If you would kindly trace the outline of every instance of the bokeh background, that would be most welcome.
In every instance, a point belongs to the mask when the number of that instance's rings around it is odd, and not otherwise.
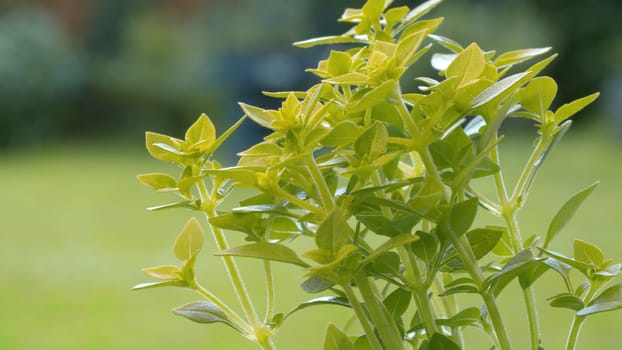
[[[269,108],[280,101],[264,97],[260,92],[304,89],[316,81],[305,70],[327,55],[329,48],[301,49],[291,47],[292,41],[342,32],[347,28],[335,21],[345,7],[360,7],[363,0],[1,0],[0,5],[0,327],[0,349],[165,349],[169,348],[250,349],[254,347],[222,326],[200,326],[169,314],[168,309],[199,297],[182,290],[128,291],[132,285],[146,280],[139,268],[175,262],[169,246],[191,212],[179,211],[148,213],[142,208],[168,200],[139,187],[134,174],[171,169],[149,159],[143,148],[143,131],[150,130],[179,136],[200,113],[207,112],[221,131],[241,116],[237,100]],[[622,3],[618,0],[581,1],[575,0],[448,0],[431,14],[447,18],[439,32],[464,44],[477,40],[482,48],[503,51],[520,48],[552,46],[560,56],[545,73],[556,78],[561,88],[555,106],[600,90],[601,98],[577,117],[573,128],[540,174],[532,199],[521,216],[526,234],[543,233],[560,204],[577,190],[600,178],[602,184],[564,234],[598,243],[612,259],[622,260],[621,206],[622,147]],[[285,325],[275,342],[282,348],[319,349],[327,320],[343,325],[349,312],[328,307],[298,315]],[[546,307],[546,299],[560,290],[553,276],[537,286],[543,315],[547,349],[561,349],[571,313]],[[616,349],[622,341],[618,326],[622,313],[595,316],[585,325],[581,348]],[[503,149],[511,180],[528,154],[533,128],[516,125]],[[307,296],[296,287],[301,277],[295,268],[284,266],[278,269],[282,287],[278,308],[285,312]],[[205,256],[202,267],[207,285],[228,300],[234,301],[219,262]],[[263,131],[248,124],[225,146],[232,153],[261,138]],[[523,321],[521,307],[512,294],[501,298],[517,339],[525,338],[518,330]],[[242,262],[253,289],[262,290],[261,275],[253,272],[253,262]],[[557,248],[570,254],[570,243],[560,241]],[[424,65],[421,74],[436,74]],[[419,1],[395,1],[413,6]]]

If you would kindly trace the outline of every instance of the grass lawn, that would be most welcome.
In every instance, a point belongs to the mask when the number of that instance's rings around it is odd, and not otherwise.
[[[255,349],[253,345],[221,325],[199,325],[170,314],[168,309],[201,298],[188,290],[166,289],[130,292],[131,285],[150,280],[139,271],[143,267],[175,263],[170,247],[177,233],[192,212],[180,210],[151,213],[144,210],[147,206],[165,203],[170,197],[154,194],[134,181],[135,174],[167,169],[139,149],[125,149],[120,146],[74,145],[0,155],[0,231],[2,235],[0,258],[3,279],[0,302],[0,349],[81,349],[180,349],[185,347],[199,349]],[[597,180],[602,181],[600,186],[553,246],[570,255],[571,240],[563,241],[563,237],[577,237],[600,244],[609,258],[622,261],[621,207],[622,189],[622,157],[619,152],[620,144],[608,138],[603,130],[572,130],[544,166],[532,191],[532,196],[521,215],[523,235],[544,234],[550,220],[562,203],[573,193]],[[327,321],[342,325],[349,317],[349,310],[328,306],[301,312],[288,321],[275,340],[280,349],[319,349]],[[543,321],[544,344],[548,350],[562,349],[571,316],[570,311],[548,308],[546,298],[561,292],[561,281],[551,273],[536,285]],[[619,325],[622,316],[620,312],[596,315],[586,321],[579,349],[617,349],[622,341]],[[300,274],[296,267],[277,265],[277,280],[284,287],[279,289],[278,309],[284,313],[309,296],[299,290]],[[199,263],[202,282],[217,294],[234,304],[228,282],[217,259],[203,254]],[[527,333],[518,333],[524,321],[522,299],[517,292],[501,296],[502,312],[507,316],[513,339],[527,343]],[[502,155],[505,165],[513,169],[508,175],[510,182],[528,151],[530,141],[509,139]],[[260,312],[263,298],[262,275],[254,271],[257,261],[241,261],[241,266],[249,280],[249,289],[258,291]],[[469,330],[467,337],[479,338],[478,330]],[[215,247],[210,240],[206,252]],[[232,233],[233,242],[239,237]]]

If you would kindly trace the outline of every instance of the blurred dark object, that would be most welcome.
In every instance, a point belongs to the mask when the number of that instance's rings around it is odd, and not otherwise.
[[[59,136],[64,134],[76,113],[75,101],[79,99],[87,74],[84,63],[70,43],[56,18],[40,8],[25,7],[0,15],[0,146],[37,142]]]

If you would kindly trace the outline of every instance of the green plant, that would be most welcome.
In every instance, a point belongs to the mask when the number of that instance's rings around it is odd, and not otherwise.
[[[176,308],[172,312],[200,323],[223,322],[264,349],[275,348],[271,338],[292,313],[316,305],[334,304],[351,308],[364,333],[353,337],[331,323],[326,333],[324,349],[464,349],[463,327],[480,327],[494,349],[512,349],[512,343],[496,300],[512,280],[519,280],[528,317],[531,349],[544,349],[533,288],[534,282],[549,270],[560,275],[564,285],[550,299],[551,306],[572,309],[574,314],[566,349],[574,349],[582,324],[590,314],[622,308],[622,284],[608,285],[622,267],[605,258],[601,249],[590,243],[575,239],[573,258],[551,250],[550,244],[593,190],[596,183],[572,196],[554,216],[544,236],[522,237],[517,215],[527,201],[533,182],[543,162],[571,125],[570,117],[598,98],[596,93],[550,110],[558,86],[552,78],[538,75],[556,56],[552,55],[520,71],[517,65],[549,52],[549,48],[517,50],[500,54],[483,51],[474,43],[466,47],[433,33],[443,18],[420,19],[441,1],[431,0],[411,10],[406,7],[387,8],[392,1],[370,0],[360,9],[347,9],[341,19],[355,26],[343,35],[318,38],[296,43],[302,47],[324,44],[353,44],[351,49],[332,52],[311,71],[323,80],[306,91],[266,93],[284,100],[279,110],[268,110],[240,103],[245,116],[219,137],[208,117],[203,114],[187,131],[183,140],[151,132],[146,133],[146,146],[153,158],[177,164],[182,170],[176,177],[161,173],[139,175],[139,181],[159,192],[175,192],[183,200],[150,209],[187,208],[203,213],[228,272],[241,307],[242,315],[198,283],[194,268],[204,239],[199,221],[191,219],[178,236],[173,249],[182,266],[168,265],[143,270],[160,281],[136,285],[135,289],[172,286],[194,289],[207,299]],[[539,133],[530,156],[514,187],[506,186],[499,158],[500,128],[507,117],[533,120]],[[289,313],[276,312],[274,304],[277,291],[270,266],[275,262],[299,265],[307,279],[300,285],[307,293],[329,293],[306,301]],[[273,132],[261,142],[242,152],[236,166],[224,167],[211,156],[247,117]],[[268,298],[265,316],[260,319],[234,259],[239,257],[263,260]],[[404,93],[399,82],[405,72],[437,42],[451,53],[432,55],[432,65],[440,71],[441,80],[419,77],[419,93]],[[487,213],[499,218],[499,226],[475,226],[477,213]],[[228,245],[224,231],[239,231],[249,243],[234,247]],[[461,307],[460,294],[479,294],[482,307]],[[225,210],[220,205],[233,191],[244,197],[235,209]],[[476,188],[488,180],[496,191],[497,199],[488,198]],[[294,240],[309,240],[313,247],[300,253],[290,244]]]

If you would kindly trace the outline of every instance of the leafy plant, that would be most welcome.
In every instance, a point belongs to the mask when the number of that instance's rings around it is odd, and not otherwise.
[[[558,88],[553,78],[538,75],[556,56],[552,54],[521,70],[519,64],[548,54],[549,48],[526,49],[502,53],[482,50],[475,42],[465,47],[455,41],[433,34],[444,19],[421,19],[441,1],[430,0],[413,9],[406,7],[389,8],[391,1],[369,0],[361,9],[346,9],[340,20],[354,26],[344,34],[297,42],[302,47],[324,44],[351,44],[348,49],[334,50],[312,70],[322,81],[305,91],[266,93],[283,101],[280,109],[272,110],[240,103],[245,116],[219,137],[209,118],[203,114],[187,131],[183,139],[147,132],[146,147],[154,158],[180,166],[179,174],[143,174],[137,179],[158,192],[175,192],[182,200],[150,209],[186,208],[202,213],[219,249],[213,253],[223,259],[240,304],[242,315],[198,283],[194,268],[203,244],[202,226],[192,218],[179,235],[172,249],[182,265],[166,265],[143,270],[159,281],[136,285],[135,289],[172,286],[194,289],[207,299],[178,307],[172,312],[199,323],[224,323],[265,349],[275,348],[271,338],[292,313],[317,305],[331,304],[351,308],[364,333],[352,335],[332,324],[327,329],[324,349],[465,349],[462,331],[466,326],[480,327],[494,349],[514,348],[495,299],[516,279],[522,290],[528,318],[531,349],[545,349],[537,314],[533,284],[549,270],[559,275],[564,283],[550,301],[551,306],[570,309],[574,314],[566,349],[574,349],[583,322],[592,314],[622,308],[622,284],[609,285],[622,267],[605,258],[601,249],[590,243],[575,239],[572,258],[549,248],[597,183],[571,196],[552,220],[545,235],[522,238],[517,215],[526,202],[539,168],[572,124],[569,118],[595,100],[597,93],[551,109]],[[500,129],[507,117],[533,120],[539,134],[517,183],[510,188],[504,180],[499,156]],[[299,266],[307,278],[301,286],[307,293],[328,293],[303,302],[288,314],[274,310],[276,288],[271,269],[273,262]],[[264,140],[240,153],[237,165],[225,168],[211,156],[246,118],[272,131]],[[264,260],[268,306],[264,318],[259,317],[234,259],[247,258]],[[450,53],[434,54],[431,59],[441,78],[419,77],[419,92],[402,92],[400,78],[434,45],[442,46]],[[458,294],[479,294],[482,307],[460,307]],[[488,213],[504,222],[498,226],[476,226],[477,214]],[[226,241],[225,231],[239,231],[248,243],[231,248]],[[225,209],[220,205],[233,191],[244,197],[234,209]],[[496,188],[497,199],[485,197],[476,187],[487,180]],[[293,248],[292,240],[306,240],[313,246],[304,252]],[[573,270],[585,280],[577,286]]]

